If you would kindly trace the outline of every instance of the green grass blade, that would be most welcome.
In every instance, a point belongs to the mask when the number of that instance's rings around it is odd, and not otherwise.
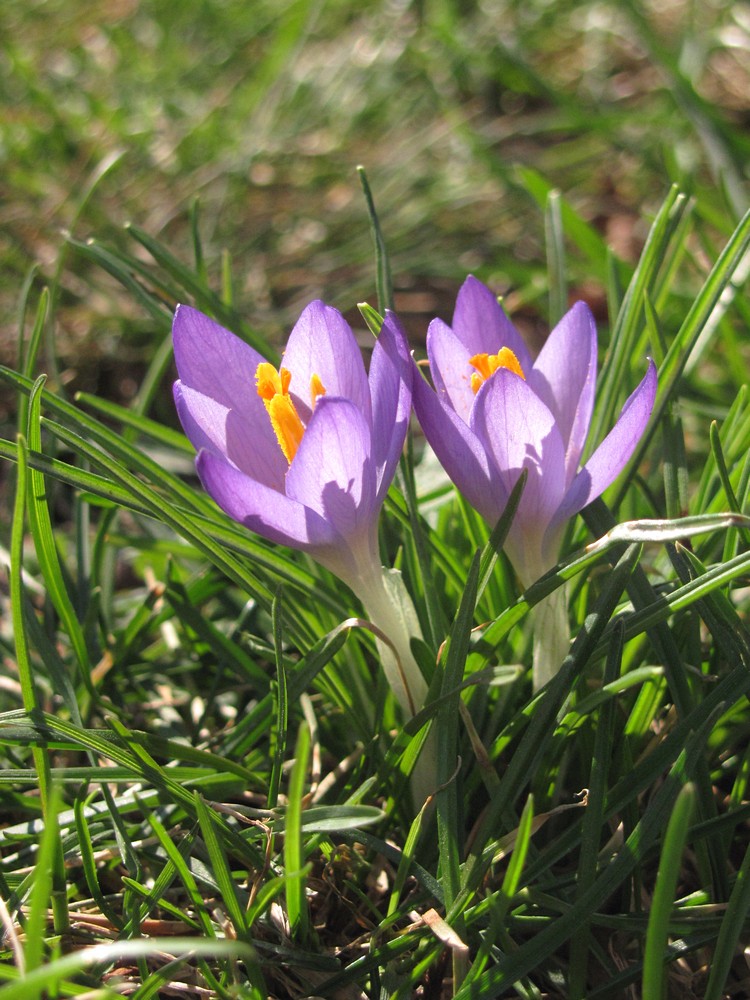
[[[39,710],[24,616],[25,598],[23,576],[23,546],[28,479],[27,450],[25,439],[19,434],[17,445],[18,474],[11,535],[10,589],[14,644],[22,697],[25,710],[31,717],[37,717]],[[48,754],[45,748],[34,746],[32,752],[38,779],[43,812],[50,842],[54,847],[48,860],[51,880],[51,894],[55,929],[59,934],[69,927],[66,881],[62,847],[57,825]]]
[[[76,658],[80,678],[91,696],[94,692],[91,680],[91,665],[84,634],[63,578],[59,557],[53,534],[45,477],[38,471],[32,468],[29,472],[29,488],[28,509],[29,523],[41,569],[50,598],[70,639]],[[46,376],[39,376],[31,392],[29,402],[28,440],[31,448],[41,452],[41,433],[40,418],[41,392]]]
[[[284,826],[285,835],[284,846],[284,862],[286,873],[285,893],[288,919],[292,932],[304,942],[309,936],[309,918],[306,894],[306,872],[303,867],[304,861],[302,838],[302,815],[310,746],[310,732],[306,721],[302,721],[299,727],[295,750],[295,758],[290,777]]]
[[[548,194],[545,212],[545,237],[547,257],[547,268],[549,284],[549,316],[551,329],[557,324],[567,310],[568,301],[563,223],[560,192],[552,189]]]
[[[60,850],[60,837],[57,819],[60,799],[59,793],[54,788],[45,805],[45,823],[36,857],[33,882],[27,908],[26,929],[26,940],[24,950],[25,968],[28,973],[35,972],[42,964],[45,943],[47,936],[47,919],[57,868],[55,856]]]
[[[226,909],[238,939],[247,941],[249,932],[246,922],[245,911],[238,896],[237,888],[222,841],[216,830],[217,823],[212,811],[199,794],[195,793],[194,801],[203,839],[220,892],[222,904]]]
[[[738,871],[716,942],[711,961],[709,976],[704,995],[704,1000],[721,1000],[726,995],[725,986],[732,964],[738,952],[743,946],[743,936],[750,909],[750,847],[748,847]]]
[[[387,249],[382,233],[370,186],[364,167],[358,165],[357,170],[365,198],[375,248],[376,266],[376,286],[378,305],[378,309],[383,316],[386,310],[394,308],[393,283]]]
[[[77,975],[90,967],[102,964],[108,966],[116,961],[130,958],[135,959],[163,954],[182,955],[186,960],[192,956],[225,958],[231,960],[254,961],[255,951],[246,942],[226,940],[204,940],[187,937],[158,938],[154,937],[127,941],[117,941],[74,951],[36,969],[13,982],[0,987],[0,1000],[38,1000],[45,995],[57,995],[57,984],[60,980]]]
[[[272,607],[272,626],[276,667],[276,720],[275,743],[268,793],[268,808],[272,809],[276,806],[286,752],[288,729],[288,689],[287,676],[282,649],[281,610],[281,595],[280,590],[275,596]]]
[[[34,324],[25,355],[19,365],[19,369],[29,378],[33,377],[39,353],[43,340],[43,336],[48,314],[50,297],[48,289],[44,288],[41,292],[37,306],[37,310]],[[22,408],[21,419],[24,420],[24,412]],[[23,342],[21,337],[19,343]],[[19,351],[21,357],[23,352]]]
[[[668,939],[673,936],[670,926],[675,893],[691,818],[694,810],[696,795],[694,786],[688,782],[681,790],[675,802],[664,837],[655,889],[651,903],[644,953],[642,987],[644,997],[660,998],[666,995],[666,983],[664,973],[664,955]]]

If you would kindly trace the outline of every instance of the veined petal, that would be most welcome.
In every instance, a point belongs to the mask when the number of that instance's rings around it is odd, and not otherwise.
[[[292,330],[281,362],[292,374],[289,390],[302,420],[307,423],[311,416],[310,386],[313,376],[317,374],[328,396],[338,396],[351,400],[367,418],[369,424],[371,417],[370,393],[361,352],[350,326],[339,311],[316,299],[306,307]]]
[[[229,409],[223,404],[212,398],[192,389],[178,380],[173,385],[173,395],[179,419],[186,434],[196,451],[207,449],[218,454],[227,454],[226,433],[226,425]],[[238,466],[236,459],[232,459]]]
[[[269,486],[282,489],[286,463],[280,451],[262,400],[258,397],[255,381],[256,368],[265,359],[249,345],[202,313],[188,306],[180,305],[176,310],[173,326],[174,355],[179,378],[174,390],[179,415],[186,433],[197,450],[205,448],[229,455],[230,460],[249,475],[256,475]]]
[[[481,281],[470,274],[463,284],[458,294],[452,324],[453,331],[467,349],[469,357],[479,354],[495,354],[503,347],[509,347],[516,356],[525,373],[531,366],[531,358],[524,342],[493,294]]]
[[[509,498],[504,486],[491,472],[485,449],[470,428],[453,410],[450,406],[442,402],[417,369],[413,378],[413,399],[415,411],[426,438],[449,477],[471,505],[489,522],[495,524]]]
[[[302,504],[245,475],[220,457],[203,450],[197,458],[197,467],[203,486],[216,502],[231,518],[271,541],[297,548],[313,550],[324,547],[341,545],[342,541],[332,526],[322,517]]]
[[[197,310],[185,305],[178,305],[173,322],[173,340],[175,361],[180,381],[192,389],[219,402],[228,409],[235,409],[252,420],[263,411],[262,401],[257,398],[255,375],[258,365],[266,359],[238,337]]]
[[[369,373],[369,385],[372,404],[372,443],[371,450],[376,476],[376,504],[381,503],[390,486],[403,446],[410,418],[412,391],[412,364],[403,330],[396,315],[388,311],[372,354]]]
[[[469,359],[473,356],[452,329],[439,319],[433,319],[429,325],[426,341],[426,345],[430,366],[430,373],[438,396],[443,402],[447,402],[461,419],[468,424],[470,412],[475,400],[475,396],[471,384],[471,374],[476,371],[471,365]]]
[[[506,496],[510,493],[523,468],[528,469],[528,477],[507,547],[516,570],[526,582],[528,567],[539,562],[543,537],[552,515],[559,505],[565,486],[565,460],[564,445],[552,413],[522,378],[506,369],[500,369],[480,388],[472,415],[472,428],[493,462],[495,476],[501,483]]]
[[[220,402],[177,381],[173,389],[178,415],[186,434],[197,451],[208,450],[218,455],[227,457],[240,471],[260,481],[272,489],[283,492],[287,463],[273,433],[269,434],[266,427],[270,422],[262,406],[253,423],[248,423],[248,415],[228,408]]]
[[[657,387],[657,373],[654,363],[649,358],[648,369],[642,381],[625,403],[615,425],[576,476],[564,497],[554,519],[555,524],[568,519],[601,494],[617,477],[629,460],[648,423],[653,408]]]
[[[526,378],[530,386],[549,408],[555,418],[565,445],[566,484],[570,485],[576,472],[588,432],[594,403],[597,371],[597,335],[594,319],[589,307],[579,301],[565,315],[550,334]]]
[[[319,515],[344,539],[366,530],[376,512],[375,474],[371,457],[371,433],[369,423],[351,400],[327,396],[320,398],[286,477],[286,495]]]

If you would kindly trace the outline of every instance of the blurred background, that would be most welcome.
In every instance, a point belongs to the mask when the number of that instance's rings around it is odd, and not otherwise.
[[[507,297],[508,310],[532,333],[546,329],[545,205],[550,188],[561,191],[571,297],[586,297],[603,325],[607,320],[605,282],[613,272],[626,282],[654,215],[673,181],[696,198],[696,229],[688,265],[701,272],[745,209],[750,117],[750,4],[744,2],[505,0],[205,0],[187,4],[155,0],[6,0],[0,7],[0,361],[12,365],[17,355],[19,293],[36,262],[35,284],[52,285],[51,334],[63,384],[129,401],[162,334],[135,296],[84,251],[88,239],[151,266],[152,258],[124,227],[131,222],[203,277],[220,294],[232,276],[234,304],[252,326],[281,343],[304,303],[319,295],[357,317],[355,302],[375,299],[372,242],[356,165],[366,166],[392,260],[398,305],[417,344],[432,314],[450,317],[455,290],[470,271]],[[203,259],[195,264],[192,225],[201,230]]]

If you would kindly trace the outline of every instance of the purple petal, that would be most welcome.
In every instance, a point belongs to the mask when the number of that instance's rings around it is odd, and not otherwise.
[[[507,495],[502,484],[490,474],[488,460],[483,446],[465,422],[458,417],[450,406],[442,402],[417,369],[413,378],[413,399],[415,411],[426,438],[446,472],[465,499],[492,525],[496,522],[507,501]]]
[[[443,402],[447,401],[452,408],[463,421],[468,424],[470,412],[476,398],[471,386],[471,374],[476,371],[469,363],[470,354],[462,340],[441,319],[435,319],[429,324],[426,343],[432,379],[438,396]]]
[[[264,409],[262,401],[257,395],[255,380],[256,367],[265,359],[246,343],[199,311],[187,306],[178,305],[173,322],[173,340],[175,361],[180,381],[185,385],[219,402],[228,409],[248,410],[248,416]]]
[[[376,505],[381,502],[390,487],[406,436],[411,410],[412,366],[404,332],[395,313],[387,312],[380,334],[373,350],[369,373],[369,384],[372,403],[372,456],[377,476]]]
[[[224,460],[209,452],[204,451],[199,454],[196,465],[204,487],[216,502],[231,518],[271,541],[296,548],[309,549],[340,545],[342,541],[330,524],[316,513],[298,502],[246,476]]]
[[[614,481],[630,459],[647,425],[653,408],[657,387],[657,373],[654,363],[649,359],[648,371],[639,385],[626,402],[615,425],[576,476],[566,494],[555,517],[555,524],[568,519],[597,497]]]
[[[257,366],[265,359],[254,349],[199,311],[181,304],[177,308],[173,324],[173,338],[175,361],[180,378],[174,389],[178,412],[185,431],[197,450],[206,448],[226,455],[241,469],[275,488],[282,488],[286,465],[263,402],[257,393],[255,378]]]
[[[525,374],[531,366],[531,359],[523,340],[508,318],[492,292],[476,278],[470,275],[465,281],[458,294],[452,324],[453,331],[466,348],[470,357],[480,353],[495,354],[504,346],[513,350]]]
[[[488,452],[497,478],[507,496],[517,481],[522,469],[528,469],[528,477],[508,543],[506,547],[517,571],[527,583],[539,564],[542,541],[552,515],[560,503],[565,487],[565,455],[563,442],[552,413],[521,377],[506,369],[500,369],[480,388],[472,415],[472,428]]]
[[[566,448],[565,464],[566,470],[566,483],[570,484],[577,470],[589,428],[595,397],[597,359],[597,335],[593,316],[585,303],[579,302],[570,309],[550,334],[527,377],[530,386],[549,408],[555,418]]]
[[[304,423],[310,419],[311,403],[310,385],[313,374],[319,375],[327,395],[350,399],[370,422],[371,416],[370,393],[361,352],[350,327],[339,311],[317,300],[306,307],[292,330],[281,363],[293,374],[289,389]]]
[[[319,399],[286,478],[286,495],[315,512],[345,539],[365,530],[376,514],[375,478],[371,454],[371,434],[369,423],[357,407],[348,399],[325,396]]]
[[[244,473],[274,489],[283,492],[287,463],[270,425],[270,420],[264,406],[249,425],[247,417],[178,381],[174,385],[174,396],[179,418],[187,435],[198,452],[204,449],[227,458]]]

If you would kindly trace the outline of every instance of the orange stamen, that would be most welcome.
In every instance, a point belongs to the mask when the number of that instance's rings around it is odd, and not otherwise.
[[[289,393],[292,372],[282,366],[278,371],[269,362],[261,362],[256,369],[256,385],[258,394],[263,400],[280,447],[287,461],[291,464],[304,434],[305,428]],[[311,400],[313,408],[318,397],[325,394],[325,389],[318,375],[313,374],[310,385]]]
[[[287,460],[291,464],[304,434],[304,426],[289,395],[277,394],[269,400],[264,400],[270,419],[280,447]]]
[[[525,380],[525,376],[521,366],[514,352],[507,347],[503,347],[497,354],[493,355],[485,353],[478,354],[469,359],[471,365],[478,370],[471,375],[471,384],[472,390],[476,394],[481,386],[496,371],[500,368],[508,369]]]
[[[313,373],[310,382],[310,391],[312,406],[314,410],[318,397],[325,395],[326,391],[320,378],[317,374]]]

